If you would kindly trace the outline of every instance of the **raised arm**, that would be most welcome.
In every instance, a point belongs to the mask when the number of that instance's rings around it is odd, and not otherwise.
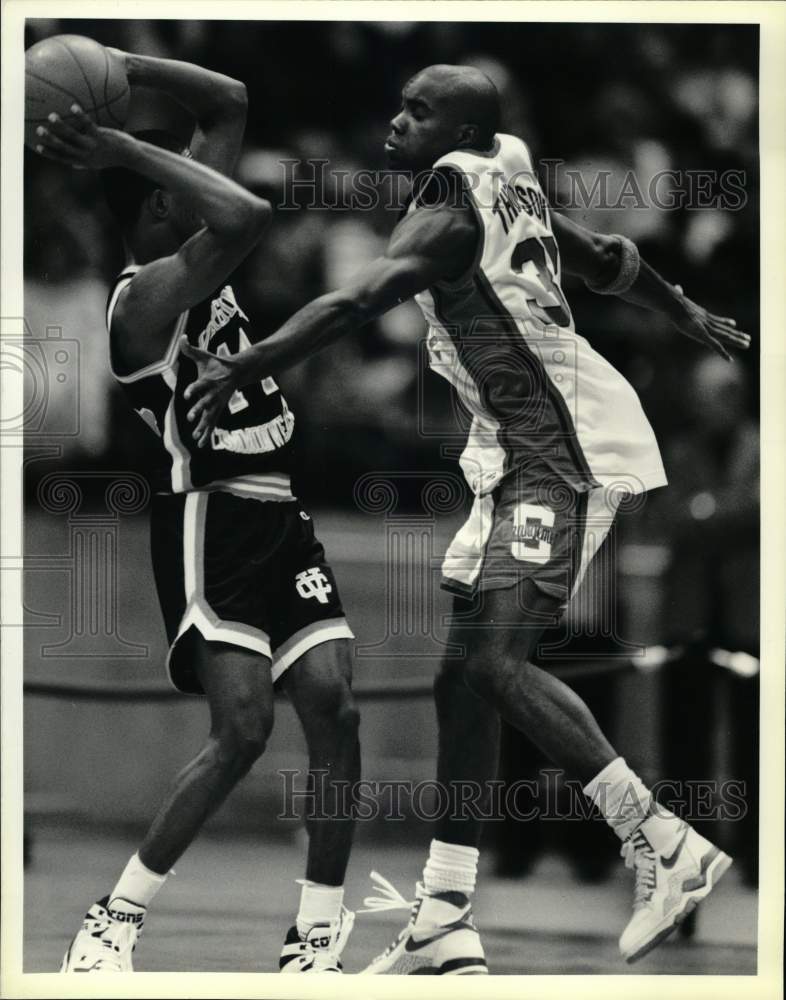
[[[625,300],[668,316],[680,332],[712,349],[730,362],[729,346],[745,350],[750,344],[750,337],[736,329],[736,323],[733,319],[714,315],[685,296],[680,285],[670,285],[640,257],[634,244],[624,237],[602,234],[585,229],[554,211],[551,219],[564,269],[582,278],[590,289],[601,294],[614,294]]]
[[[271,215],[270,205],[214,169],[186,157],[152,145],[117,130],[98,127],[77,108],[70,123],[55,119],[42,129],[39,153],[69,165],[101,169],[121,167],[141,174],[171,193],[187,200],[192,210],[205,224],[174,252],[145,264],[123,290],[116,305],[112,331],[118,328],[122,362],[131,371],[160,359],[168,341],[173,320],[200,301],[238,266],[259,238]]]
[[[469,267],[473,261],[478,237],[477,224],[469,209],[443,207],[421,209],[405,217],[394,230],[385,254],[372,262],[348,286],[315,299],[295,314],[269,338],[229,358],[218,358],[183,342],[180,349],[199,364],[200,378],[186,389],[186,398],[195,400],[188,418],[196,423],[194,434],[201,448],[206,443],[217,417],[236,388],[282,370],[318,351],[347,333],[366,324],[439,280],[455,277]]]
[[[187,198],[192,211],[202,220],[203,226],[182,244],[177,251],[149,262],[139,270],[118,299],[115,310],[115,321],[124,334],[124,356],[133,368],[161,357],[161,337],[168,341],[168,329],[175,318],[198,303],[236,269],[259,239],[272,215],[270,204],[206,165],[123,135],[113,137],[121,164],[156,181],[171,193]]]
[[[174,98],[192,114],[197,122],[190,148],[194,159],[224,174],[232,176],[242,145],[247,113],[247,94],[245,85],[239,81],[200,66],[176,60],[145,56],[112,49],[112,53],[123,62],[130,85],[143,86],[159,90]]]

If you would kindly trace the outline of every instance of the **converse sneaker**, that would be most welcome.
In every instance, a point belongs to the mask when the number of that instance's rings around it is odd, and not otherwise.
[[[146,910],[126,900],[114,899],[110,903],[106,897],[89,908],[81,928],[71,943],[63,959],[60,971],[64,973],[113,972],[133,972],[132,955],[142,929]]]
[[[341,914],[337,920],[312,926],[305,936],[301,936],[296,926],[290,927],[279,960],[279,972],[285,973],[331,972],[340,973],[344,970],[340,958],[354,923],[354,914],[343,906]]]

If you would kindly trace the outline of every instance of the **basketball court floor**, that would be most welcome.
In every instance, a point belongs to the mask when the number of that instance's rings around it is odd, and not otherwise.
[[[630,915],[631,883],[621,861],[612,879],[598,885],[577,883],[559,857],[546,854],[526,879],[504,880],[483,871],[476,900],[476,916],[484,938],[491,973],[503,975],[755,974],[756,899],[753,891],[742,886],[734,867],[700,910],[695,934],[691,940],[675,936],[632,967],[619,958],[616,937]],[[135,958],[137,971],[274,972],[284,935],[293,918],[300,889],[293,880],[302,875],[303,839],[240,838],[215,831],[198,840],[186,854],[151,909]],[[54,972],[89,903],[106,893],[136,844],[133,837],[43,823],[36,826],[31,861],[25,877],[24,972]],[[376,868],[409,899],[423,862],[425,846],[375,845],[367,831],[354,850],[347,881],[346,904],[352,909],[361,909],[363,896],[372,893],[368,872]],[[359,914],[344,954],[346,972],[358,972],[390,942],[407,918],[404,910],[375,914]]]

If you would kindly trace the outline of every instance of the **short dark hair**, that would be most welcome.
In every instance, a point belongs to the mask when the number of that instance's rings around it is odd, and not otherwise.
[[[101,180],[106,200],[111,212],[124,231],[130,229],[138,219],[142,205],[147,197],[161,185],[130,169],[121,167],[104,169],[101,173]],[[172,133],[162,130],[147,130],[131,133],[134,138],[177,153],[183,153],[187,145],[183,140]]]

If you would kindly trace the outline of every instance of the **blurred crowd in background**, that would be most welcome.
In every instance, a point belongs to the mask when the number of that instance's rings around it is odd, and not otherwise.
[[[193,61],[237,78],[248,86],[250,118],[238,178],[277,205],[299,203],[290,181],[313,176],[307,160],[329,160],[322,195],[329,206],[341,198],[329,177],[385,168],[382,147],[405,80],[425,65],[440,62],[477,64],[495,81],[503,97],[504,129],[525,137],[539,165],[548,198],[585,226],[632,237],[647,261],[705,307],[736,320],[753,337],[754,349],[729,365],[679,335],[664,318],[564,280],[577,329],[635,385],[661,444],[671,486],[654,494],[641,513],[624,525],[628,562],[643,559],[646,573],[659,575],[659,617],[649,636],[643,635],[648,603],[642,600],[636,637],[685,647],[672,704],[695,710],[695,691],[707,679],[708,651],[716,646],[758,655],[758,39],[756,27],[727,25],[497,24],[378,22],[89,21],[38,19],[28,22],[26,45],[57,33],[85,34],[124,50]],[[357,477],[371,470],[452,470],[454,459],[440,451],[440,429],[454,430],[455,410],[447,383],[426,371],[420,346],[425,330],[417,307],[410,302],[287,374],[281,385],[298,418],[301,455],[294,486],[307,505],[351,509]],[[128,408],[109,374],[104,313],[108,288],[125,261],[96,176],[45,161],[25,150],[25,317],[35,338],[53,326],[79,345],[80,433],[65,442],[59,462],[66,468],[144,469],[149,432]],[[271,332],[304,303],[342,283],[382,249],[398,213],[380,206],[371,211],[304,208],[276,211],[274,223],[238,275],[237,296],[263,332]],[[664,746],[676,748],[687,771],[695,763],[702,734],[672,711],[665,717]],[[734,729],[748,762],[734,764],[755,780],[756,695],[746,690],[745,716]],[[73,390],[51,385],[48,423],[74,408]],[[604,171],[613,205],[575,198],[577,189],[588,191]],[[512,751],[513,778],[525,767],[521,746]],[[41,472],[58,463],[37,462]]]
[[[739,26],[293,22],[95,21],[29,20],[27,44],[56,33],[82,33],[122,49],[197,62],[245,81],[249,95],[247,141],[238,176],[278,205],[293,201],[290,180],[313,177],[312,166],[285,167],[281,161],[328,160],[324,196],[328,205],[339,200],[330,176],[384,167],[382,145],[403,84],[419,67],[436,62],[474,63],[493,77],[503,96],[506,129],[524,137],[542,168],[542,180],[554,204],[575,203],[577,171],[589,192],[596,177],[606,170],[611,207],[575,205],[567,211],[587,226],[624,233],[637,241],[645,258],[689,295],[755,335],[758,327],[757,94],[757,38],[754,28]],[[424,372],[417,346],[424,333],[418,309],[411,302],[288,375],[283,386],[296,411],[308,460],[301,464],[298,487],[310,499],[339,506],[349,500],[356,476],[369,469],[427,467],[439,460],[438,437],[418,434],[417,408],[427,408],[420,424],[438,428],[440,413],[452,412],[446,383]],[[73,443],[82,461],[142,461],[146,429],[128,413],[109,377],[103,311],[108,284],[124,263],[120,243],[94,174],[70,171],[25,152],[25,246],[28,320],[35,334],[54,323],[81,343],[81,434]],[[242,270],[242,303],[266,333],[315,296],[338,285],[382,249],[397,213],[383,207],[373,211],[278,210],[274,224]],[[633,382],[667,451],[706,431],[702,392],[713,393],[712,379],[695,371],[702,354],[660,318],[566,281],[578,329]],[[736,361],[733,381],[744,417],[757,413],[756,357]],[[651,204],[650,181],[658,175],[657,194],[674,209]]]

